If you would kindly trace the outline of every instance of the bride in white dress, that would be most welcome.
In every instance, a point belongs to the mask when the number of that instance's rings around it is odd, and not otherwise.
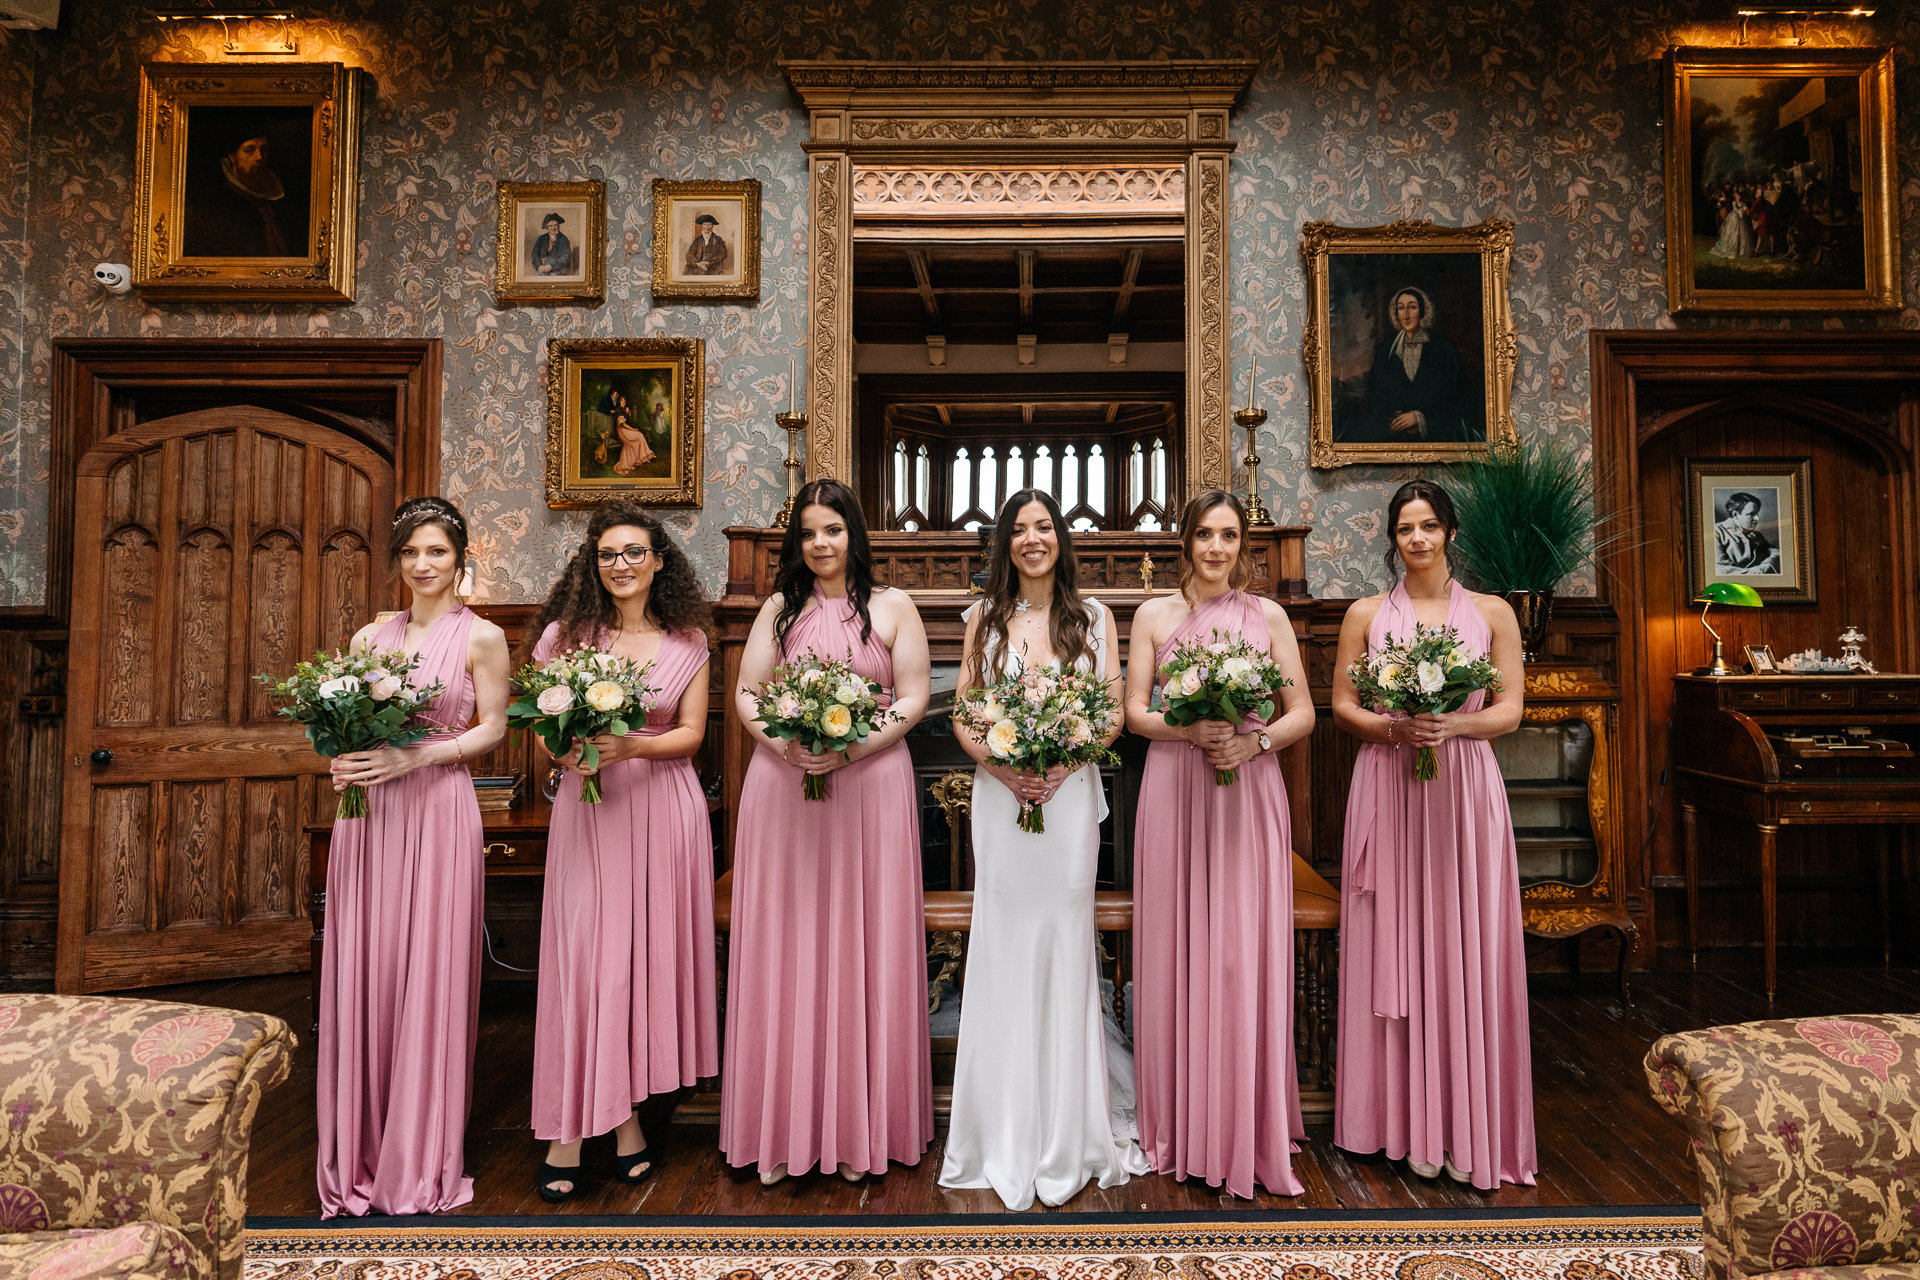
[[[992,1188],[1010,1211],[1026,1210],[1036,1195],[1050,1206],[1066,1202],[1091,1180],[1112,1188],[1149,1169],[1135,1139],[1132,1054],[1103,1007],[1097,962],[1094,900],[1099,824],[1106,811],[1096,766],[1036,776],[990,762],[985,745],[955,726],[961,744],[978,761],[972,803],[975,890],[950,1123],[940,1184],[952,1188]],[[1023,489],[1002,507],[989,563],[986,599],[969,611],[960,687],[993,682],[1003,670],[1064,661],[1118,680],[1121,673],[1108,610],[1075,590],[1071,538],[1051,496]],[[1029,835],[1016,825],[1021,801],[1043,802],[1046,832]]]

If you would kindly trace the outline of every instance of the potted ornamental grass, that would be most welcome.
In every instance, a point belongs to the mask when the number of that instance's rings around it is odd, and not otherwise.
[[[1522,445],[1492,450],[1486,458],[1462,464],[1446,480],[1460,524],[1454,544],[1464,568],[1483,590],[1504,596],[1514,608],[1521,629],[1525,661],[1534,663],[1544,653],[1554,591],[1564,579],[1621,535],[1595,536],[1602,517],[1596,508],[1594,468],[1590,460],[1565,443],[1535,435]]]

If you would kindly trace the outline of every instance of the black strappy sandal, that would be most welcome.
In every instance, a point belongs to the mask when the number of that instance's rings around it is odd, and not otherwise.
[[[550,1204],[562,1203],[579,1192],[582,1179],[580,1166],[560,1167],[543,1162],[540,1168],[536,1189],[541,1199]],[[572,1183],[571,1187],[563,1192],[550,1185],[558,1182]]]
[[[640,1151],[628,1156],[616,1155],[615,1164],[619,1180],[627,1185],[636,1186],[645,1182],[655,1172],[649,1147]],[[642,1164],[647,1167],[635,1172]]]

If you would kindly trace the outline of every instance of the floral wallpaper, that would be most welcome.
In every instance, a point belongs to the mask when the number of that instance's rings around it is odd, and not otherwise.
[[[775,412],[786,404],[788,355],[804,352],[807,293],[805,118],[778,68],[778,58],[968,59],[1257,57],[1263,65],[1234,118],[1232,297],[1237,387],[1257,351],[1270,421],[1260,441],[1265,499],[1278,518],[1312,524],[1312,591],[1357,595],[1383,586],[1381,509],[1401,470],[1307,468],[1306,388],[1298,357],[1304,299],[1297,234],[1307,220],[1366,225],[1407,217],[1460,225],[1500,217],[1518,224],[1511,297],[1522,350],[1512,399],[1521,432],[1588,439],[1588,329],[1655,326],[1665,315],[1661,54],[1670,43],[1737,44],[1741,27],[1716,0],[1287,3],[1256,0],[704,0],[610,4],[587,0],[310,0],[297,24],[303,61],[346,61],[372,76],[362,150],[357,302],[351,306],[170,304],[105,294],[90,282],[92,264],[130,255],[138,65],[147,60],[219,61],[217,25],[154,23],[134,0],[68,5],[58,32],[0,32],[0,295],[0,604],[37,604],[44,593],[50,343],[61,336],[439,336],[447,342],[442,488],[473,516],[482,595],[501,603],[542,597],[585,517],[547,510],[540,487],[547,338],[685,335],[707,339],[707,490],[704,508],[672,516],[711,589],[722,586],[725,526],[765,523],[785,493]],[[491,288],[497,181],[604,179],[610,188],[608,299],[600,308],[494,309]],[[748,176],[763,182],[763,290],[759,305],[650,305],[652,179]],[[1905,312],[1845,323],[1920,325],[1920,9],[1887,7],[1871,22],[1753,20],[1753,43],[1795,33],[1808,43],[1894,43]]]

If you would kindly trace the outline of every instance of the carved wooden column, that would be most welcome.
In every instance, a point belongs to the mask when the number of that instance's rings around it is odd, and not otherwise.
[[[851,157],[844,151],[810,148],[810,209],[811,261],[809,273],[808,442],[805,473],[809,480],[832,476],[852,484],[852,332]],[[831,144],[845,136],[844,113],[816,110],[812,125],[814,138]]]
[[[1218,149],[1195,150],[1189,158],[1186,252],[1187,392],[1186,415],[1186,498],[1208,488],[1231,489],[1232,473],[1229,381],[1231,376],[1229,278],[1228,146],[1226,142],[1226,110],[1195,112],[1194,131],[1199,138],[1213,142]]]

